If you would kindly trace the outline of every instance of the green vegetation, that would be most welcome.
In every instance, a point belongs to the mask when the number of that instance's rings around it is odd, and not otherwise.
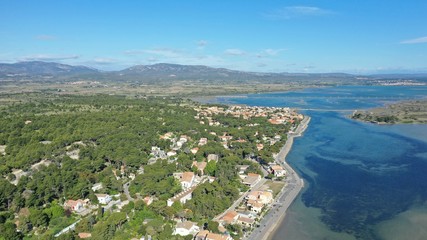
[[[203,224],[229,207],[246,188],[238,178],[236,165],[250,165],[248,171],[261,173],[258,162],[266,163],[273,160],[272,153],[277,152],[286,140],[286,134],[291,125],[272,125],[264,118],[245,119],[219,114],[211,118],[222,123],[218,125],[199,124],[201,120],[207,122],[207,117],[195,118],[199,104],[178,98],[107,96],[109,95],[81,96],[40,94],[2,95],[4,105],[0,106],[0,176],[0,239],[19,239],[25,238],[50,239],[62,229],[79,220],[75,230],[56,239],[73,239],[78,232],[92,232],[92,239],[127,239],[149,235],[157,239],[185,239],[171,235],[175,218],[183,218]],[[183,190],[172,173],[190,171],[201,174],[193,165],[193,161],[204,162],[210,154],[218,155],[218,161],[211,161],[206,165],[205,174],[214,177],[216,181],[200,184],[193,193],[193,198],[184,204],[176,203],[168,208],[165,201]],[[123,206],[121,210],[115,206],[108,210],[92,209],[87,216],[83,217],[63,208],[65,200],[88,199],[93,205],[98,202],[92,187],[96,183],[102,183],[103,188],[97,193],[123,194],[115,199],[127,200],[123,188],[129,183],[129,192],[134,200]],[[170,131],[175,139],[184,134],[189,139],[177,151],[176,156],[163,159],[153,154],[153,146],[165,151],[171,150],[174,141],[159,137]],[[227,149],[221,144],[219,137],[225,133],[234,136]],[[148,206],[141,199],[148,195],[155,200]],[[208,138],[208,144],[197,146],[200,138]],[[264,150],[257,151],[256,143],[264,143]],[[264,139],[272,139],[281,136],[272,145]],[[200,148],[195,155],[189,151],[194,147]],[[130,174],[135,174],[135,178],[130,181]],[[142,166],[144,173],[137,173]],[[211,222],[208,227],[215,228]]]
[[[412,101],[401,102],[393,104],[388,105],[382,108],[377,108],[366,111],[355,111],[350,118],[354,119],[370,122],[382,124],[391,124],[402,123],[406,124],[415,123],[427,123],[427,100],[418,100]]]

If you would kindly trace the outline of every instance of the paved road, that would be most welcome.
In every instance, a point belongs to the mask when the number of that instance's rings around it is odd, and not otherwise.
[[[274,231],[276,224],[280,223],[286,213],[286,211],[298,195],[303,186],[303,181],[295,174],[296,177],[292,177],[288,183],[286,187],[281,194],[277,199],[271,206],[270,210],[263,218],[260,223],[259,222],[260,227],[255,229],[252,233],[247,239],[255,240],[259,240],[268,239],[269,235]]]
[[[226,210],[220,214],[213,218],[213,221],[218,220],[223,216],[229,211],[231,210],[235,210],[240,204],[243,200],[248,194],[251,191],[259,189],[260,187],[264,185],[264,183],[268,180],[264,178],[261,179],[261,180],[247,191],[238,199]]]
[[[69,232],[70,230],[74,230],[77,223],[81,221],[81,219],[79,219],[79,220],[75,222],[69,226],[65,228],[58,233],[54,235],[54,237],[58,237],[63,234]]]
[[[126,196],[129,201],[134,201],[134,200],[130,195],[129,190],[129,186],[132,180],[128,182],[123,185],[123,189]]]
[[[288,134],[288,139],[285,145],[281,150],[275,160],[279,164],[285,168],[288,174],[286,180],[286,185],[279,194],[276,198],[276,201],[269,206],[271,207],[269,211],[262,219],[259,224],[260,227],[254,229],[252,233],[247,237],[243,238],[250,240],[263,240],[268,239],[275,229],[284,217],[288,208],[296,198],[301,190],[304,186],[304,182],[285,160],[286,156],[290,150],[293,143],[293,138],[296,137],[301,136],[302,132],[304,132],[307,127],[310,120],[310,117],[305,117],[293,134]]]

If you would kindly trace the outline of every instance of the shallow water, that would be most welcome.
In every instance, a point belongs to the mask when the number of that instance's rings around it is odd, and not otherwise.
[[[387,126],[358,122],[345,117],[354,110],[379,106],[386,103],[402,100],[427,97],[427,87],[389,87],[367,86],[360,87],[349,86],[341,87],[310,89],[287,93],[253,94],[243,98],[223,97],[217,100],[221,102],[263,106],[293,107],[300,108],[303,113],[312,117],[309,127],[302,138],[296,138],[293,147],[286,160],[298,171],[308,184],[303,192],[289,209],[286,219],[280,226],[273,239],[403,239],[427,239],[427,207],[425,203],[427,199],[427,131],[427,125],[399,125]]]

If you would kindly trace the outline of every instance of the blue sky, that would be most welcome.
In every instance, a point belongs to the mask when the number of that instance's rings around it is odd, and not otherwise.
[[[400,1],[394,0],[339,0],[289,1],[227,0],[204,1],[200,0],[112,1],[83,0],[63,1],[0,0],[0,62],[11,62],[35,60],[52,61],[76,65],[86,65],[105,70],[116,70],[138,64],[152,64],[161,62],[196,65],[197,64],[241,70],[268,72],[333,72],[368,73],[427,72],[427,0]]]

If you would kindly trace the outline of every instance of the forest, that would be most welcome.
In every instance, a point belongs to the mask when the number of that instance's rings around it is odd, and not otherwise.
[[[203,125],[195,117],[195,107],[201,105],[190,100],[171,97],[121,96],[102,95],[86,96],[42,94],[1,95],[0,117],[0,239],[50,239],[63,228],[79,220],[76,230],[62,235],[54,239],[75,239],[78,232],[92,232],[92,239],[125,239],[137,236],[151,235],[157,239],[181,239],[180,235],[172,237],[174,218],[185,218],[206,225],[212,217],[225,210],[246,188],[239,180],[236,165],[250,164],[250,171],[261,173],[258,162],[265,163],[273,160],[272,153],[278,152],[286,140],[286,135],[291,125],[270,125],[265,118],[244,119],[219,114],[213,118],[222,124],[218,126]],[[180,183],[172,176],[176,172],[190,171],[200,174],[193,166],[193,161],[204,161],[210,153],[219,155],[219,161],[208,163],[205,174],[216,178],[214,182],[207,182],[199,185],[193,194],[193,198],[185,204],[176,203],[169,208],[166,204],[167,199],[182,191]],[[82,217],[63,208],[64,201],[71,199],[89,199],[94,206],[98,201],[91,187],[100,182],[104,187],[99,193],[114,195],[116,199],[125,200],[124,187],[128,182],[130,195],[133,199],[119,211],[104,211],[101,207],[88,216]],[[184,135],[190,139],[177,152],[176,156],[158,160],[153,164],[148,162],[153,157],[152,148],[157,147],[165,151],[171,150],[173,141],[159,137],[170,132],[177,137]],[[221,145],[218,136],[226,132],[236,140],[226,149]],[[256,144],[278,135],[282,138],[273,145],[265,144],[264,149],[258,151]],[[156,200],[148,206],[140,197],[151,196]],[[208,144],[201,146],[197,144],[200,138],[208,138]],[[189,151],[195,147],[200,149],[194,154]],[[136,172],[141,168],[145,169],[143,175]],[[134,180],[128,177],[133,174]]]

